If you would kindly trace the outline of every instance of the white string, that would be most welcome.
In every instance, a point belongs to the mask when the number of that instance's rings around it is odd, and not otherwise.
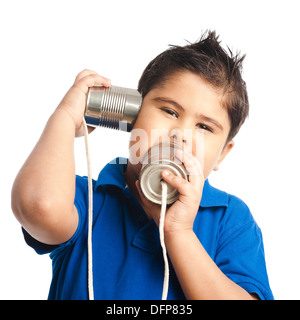
[[[85,119],[83,117],[83,123],[85,143],[86,153],[87,164],[88,174],[88,201],[89,205],[88,212],[88,240],[87,244],[88,248],[88,292],[89,300],[94,300],[93,276],[93,270],[92,247],[92,236],[93,214],[93,204],[92,181],[92,174],[90,157],[89,150],[88,135],[88,131]]]
[[[169,282],[169,265],[167,256],[167,252],[164,239],[164,225],[165,217],[167,202],[167,184],[165,181],[161,181],[162,189],[162,200],[160,218],[159,225],[159,229],[160,241],[163,253],[164,265],[165,265],[164,276],[163,289],[162,296],[162,300],[166,300],[167,298]]]
[[[92,245],[92,236],[93,214],[93,204],[92,181],[92,171],[90,157],[88,138],[88,131],[86,122],[83,117],[83,123],[85,143],[86,154],[88,174],[88,201],[89,205],[88,212],[88,239],[87,243],[88,249],[88,292],[89,300],[94,300],[93,275],[93,268]],[[164,265],[165,265],[162,298],[162,300],[166,300],[167,298],[169,283],[169,265],[167,256],[167,252],[164,239],[164,225],[165,217],[167,202],[167,184],[163,181],[161,181],[162,189],[162,200],[160,218],[159,225],[159,229],[160,241],[163,253]]]

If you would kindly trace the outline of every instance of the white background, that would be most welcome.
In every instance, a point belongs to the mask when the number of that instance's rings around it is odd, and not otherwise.
[[[236,138],[236,146],[217,172],[209,177],[213,185],[236,195],[247,203],[263,232],[269,278],[276,299],[299,299],[300,232],[299,187],[300,174],[299,163],[299,131],[300,111],[299,94],[300,90],[299,1],[285,0],[234,1],[168,0],[135,1],[125,0],[93,1],[89,0],[15,1],[1,1],[0,12],[1,57],[0,62],[1,143],[1,194],[0,237],[1,258],[0,269],[0,299],[46,299],[51,279],[51,261],[48,256],[39,256],[24,243],[19,224],[12,214],[10,204],[10,191],[15,176],[36,142],[48,118],[72,83],[77,73],[86,67],[112,79],[112,84],[136,88],[139,77],[149,61],[171,44],[184,45],[186,40],[195,42],[206,29],[215,29],[223,43],[235,51],[240,50],[247,55],[244,65],[244,78],[247,83],[250,101],[250,117]],[[127,156],[128,134],[99,128],[90,136],[94,179],[105,163],[117,156]],[[75,141],[77,174],[87,175],[83,137]]]

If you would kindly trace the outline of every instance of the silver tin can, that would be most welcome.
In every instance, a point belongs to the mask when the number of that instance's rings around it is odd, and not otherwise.
[[[90,126],[94,127],[101,126],[129,132],[131,131],[135,120],[139,112],[142,102],[142,97],[137,90],[114,86],[109,87],[109,88],[101,86],[95,86],[89,88],[86,105],[85,116],[86,123]]]
[[[162,180],[161,173],[163,170],[167,170],[174,174],[187,180],[188,180],[187,174],[185,169],[182,163],[175,155],[177,149],[181,149],[181,146],[172,142],[170,143],[160,143],[150,148],[144,157],[142,162],[142,166],[139,177],[139,181],[140,187],[144,196],[153,203],[160,204],[162,203],[162,191],[161,182]],[[168,183],[167,202],[168,205],[174,203],[178,199],[179,195],[178,190],[169,184]]]

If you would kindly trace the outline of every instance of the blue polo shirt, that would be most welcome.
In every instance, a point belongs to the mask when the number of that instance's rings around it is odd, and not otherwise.
[[[118,158],[114,161],[106,165],[100,173],[97,181],[93,181],[94,210],[93,215],[93,259],[94,291],[95,299],[161,299],[164,273],[164,263],[160,245],[158,228],[153,220],[149,221],[144,211],[126,185],[123,175],[126,165],[123,158]],[[261,231],[254,220],[247,206],[238,198],[212,187],[209,182],[205,181],[202,198],[194,224],[194,231],[202,245],[216,264],[226,276],[250,293],[255,293],[262,299],[274,299],[268,282]],[[58,246],[52,246],[43,244],[34,239],[23,229],[26,242],[40,254],[50,253],[53,267],[53,276],[48,299],[88,299],[87,280],[87,245],[88,223],[88,183],[86,177],[77,176],[75,203],[79,216],[79,222],[77,230],[70,240]],[[170,263],[170,279],[168,299],[185,299],[173,268]]]

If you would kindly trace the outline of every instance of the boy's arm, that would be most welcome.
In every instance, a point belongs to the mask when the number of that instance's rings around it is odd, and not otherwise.
[[[217,266],[207,253],[193,231],[186,231],[170,235],[170,234],[166,236],[166,242],[167,250],[180,283],[187,299],[193,299],[200,300],[204,299],[209,300],[217,300],[221,299],[230,300],[253,299],[257,299],[256,295],[251,295],[241,287],[229,279]]]
[[[16,217],[25,229],[38,241],[48,244],[57,244],[62,243],[70,239],[76,230],[78,223],[78,214],[74,205],[75,187],[74,137],[82,135],[82,122],[88,88],[94,85],[110,86],[110,81],[89,70],[84,70],[77,77],[74,83],[48,121],[38,142],[21,169],[16,178],[12,190],[12,209]]]
[[[256,297],[251,295],[241,287],[232,281],[223,273],[209,256],[197,237],[193,230],[193,224],[200,204],[204,182],[203,172],[200,164],[196,158],[190,154],[181,152],[176,155],[183,163],[190,173],[188,181],[165,171],[162,172],[162,178],[168,183],[178,189],[179,193],[179,198],[166,212],[164,228],[166,248],[179,281],[186,298],[198,300],[206,299],[210,300],[221,299],[231,299],[235,300],[244,299],[256,299]],[[159,221],[160,208],[147,200],[138,188],[140,198],[144,209],[149,212],[158,225]]]
[[[165,238],[167,250],[173,266],[184,293],[187,299],[204,300],[212,300],[223,299],[227,300],[256,299],[256,296],[249,293],[241,287],[232,281],[223,273],[209,256],[197,237],[193,230],[193,225],[202,195],[204,180],[202,169],[200,164],[194,156],[185,153],[180,156],[187,169],[188,167],[193,174],[189,176],[189,182],[186,181],[174,175],[163,172],[163,177],[165,181],[177,188],[180,194],[179,202],[174,204],[167,213],[169,220],[167,225],[165,225]]]

